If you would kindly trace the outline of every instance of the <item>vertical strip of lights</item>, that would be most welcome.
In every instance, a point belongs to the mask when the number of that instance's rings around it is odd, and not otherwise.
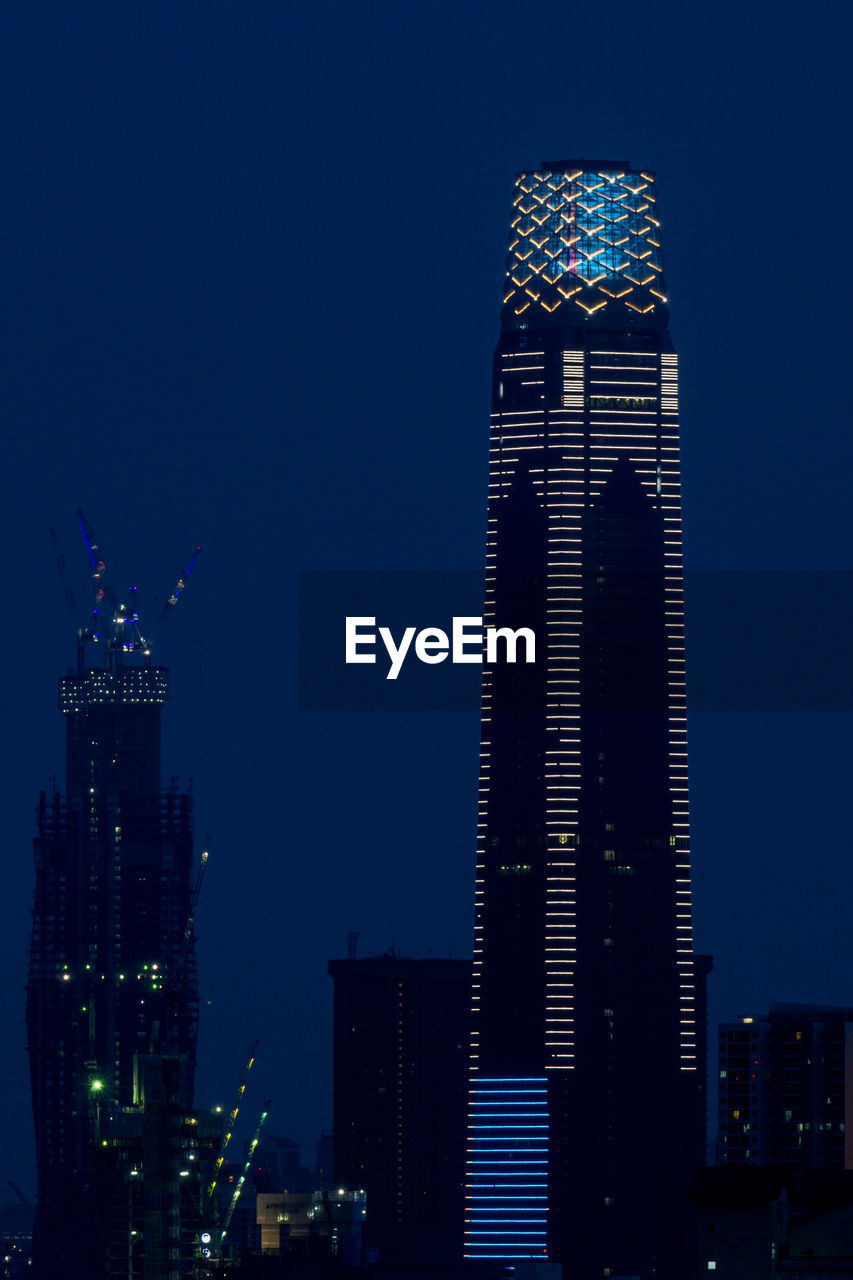
[[[502,354],[500,361],[499,401],[503,399],[504,386],[534,388],[535,407],[516,411],[500,408],[491,414],[488,519],[485,596],[483,615],[485,627],[496,625],[495,590],[497,559],[498,504],[510,494],[514,474],[523,454],[536,490],[542,496],[545,482],[546,411],[544,407],[545,366],[543,349]],[[483,666],[481,705],[481,745],[478,802],[478,821],[472,997],[472,1022],[470,1066],[472,1081],[479,1065],[479,1018],[484,949],[483,921],[486,903],[486,840],[491,773],[491,747],[493,700],[493,675],[488,665]]]
[[[549,1122],[547,1081],[544,1077],[477,1077],[470,1090],[465,1239],[465,1257],[473,1259],[547,1259],[548,1177],[548,1142]]]
[[[695,1070],[697,1066],[695,996],[691,910],[687,760],[685,647],[683,596],[681,501],[678,426],[677,355],[632,353],[603,346],[588,353],[589,494],[592,501],[600,494],[619,455],[629,458],[651,500],[658,505],[663,519],[669,739],[669,779],[673,825],[670,843],[674,858],[674,912],[676,964],[679,988],[680,1069]],[[615,408],[616,392],[622,404]],[[624,408],[626,397],[632,407]]]
[[[676,957],[679,985],[680,1063],[682,1070],[697,1070],[697,1048],[694,963],[693,954],[687,758],[687,719],[679,444],[678,361],[674,352],[661,355],[660,384],[661,481],[660,486],[665,542],[666,626],[668,652],[670,785],[673,816],[673,833],[671,840],[675,855],[675,915]]]
[[[574,980],[577,942],[575,863],[578,800],[580,788],[580,748],[579,661],[582,600],[581,525],[585,502],[584,414],[585,396],[585,356],[583,350],[563,351],[561,403],[549,413],[546,505],[548,520],[547,615],[547,691],[545,767],[548,852],[545,915],[546,1023],[545,1032],[546,1070],[571,1070],[575,1063],[574,1016]]]

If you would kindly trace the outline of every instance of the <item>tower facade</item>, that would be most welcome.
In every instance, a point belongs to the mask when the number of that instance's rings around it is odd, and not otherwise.
[[[66,724],[66,776],[64,792],[42,793],[37,812],[38,834],[34,843],[36,879],[27,994],[27,1021],[39,1188],[34,1261],[35,1276],[95,1277],[103,1273],[103,1247],[108,1199],[97,1191],[104,1174],[97,1153],[108,1145],[108,1118],[135,1104],[134,1071],[138,1055],[162,1055],[181,1064],[185,1107],[190,1105],[195,1062],[198,1000],[192,929],[193,890],[191,796],[174,785],[163,791],[160,779],[161,709],[168,696],[168,671],[162,667],[124,663],[120,646],[107,647],[107,666],[87,667],[82,644],[77,668],[59,681],[59,707]]]
[[[571,1265],[579,1280],[610,1275],[677,1275],[689,1177],[704,1155],[704,1026],[697,1025],[708,958],[694,957],[691,924],[677,359],[670,337],[654,176],[625,162],[551,162],[516,177],[504,305],[493,374],[485,625],[534,630],[536,663],[484,667],[465,1252],[471,1258],[549,1260]]]

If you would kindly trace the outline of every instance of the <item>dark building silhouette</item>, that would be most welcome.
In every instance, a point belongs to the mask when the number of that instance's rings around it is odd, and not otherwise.
[[[468,1042],[470,1018],[471,961],[412,958],[391,954],[378,957],[330,961],[328,970],[334,981],[334,1167],[336,1183],[350,1191],[366,1191],[366,1246],[378,1252],[380,1261],[433,1261],[440,1264],[457,1255],[462,1221]]]
[[[301,1163],[300,1145],[296,1141],[276,1135],[264,1134],[252,1155],[251,1181],[256,1193],[271,1193],[281,1191],[303,1194],[315,1190],[312,1171]]]
[[[736,1166],[699,1169],[689,1195],[698,1207],[696,1266],[689,1274],[704,1276],[712,1273],[735,1280],[837,1280],[853,1278],[853,1171],[812,1171],[796,1175],[785,1169],[771,1167]]]
[[[718,1156],[720,1165],[776,1166],[798,1174],[820,1170],[853,1170],[853,1009],[802,1004],[776,1004],[765,1014],[722,1023],[719,1029],[718,1060],[719,1079]]]
[[[475,936],[471,1103],[465,1252],[471,1259],[558,1261],[581,1280],[612,1275],[679,1276],[690,1246],[686,1198],[692,1172],[704,1159],[704,983],[711,959],[694,955],[691,926],[677,361],[669,333],[654,175],[620,162],[551,161],[516,177],[502,327],[494,359],[485,625],[534,631],[536,660],[484,666]]]
[[[726,1170],[712,1167],[698,1171],[689,1195],[698,1204],[697,1269],[693,1274],[704,1276],[714,1273],[737,1280],[778,1280],[778,1262],[785,1250],[788,1234],[791,1188],[785,1172],[777,1169],[747,1170]]]
[[[35,856],[36,879],[26,1012],[38,1170],[38,1207],[34,1243],[34,1276],[53,1279],[102,1276],[108,1241],[114,1234],[108,1207],[98,1191],[103,1169],[94,1156],[106,1140],[98,1135],[108,1116],[133,1105],[136,1055],[162,1055],[181,1066],[183,1109],[191,1107],[198,1006],[192,914],[194,900],[191,795],[173,783],[163,791],[160,776],[161,709],[168,696],[168,672],[164,667],[134,663],[129,616],[102,638],[106,666],[87,666],[81,641],[77,668],[59,681],[59,706],[66,724],[66,788],[40,795]]]
[[[314,1173],[314,1187],[321,1189],[328,1189],[333,1185],[334,1167],[334,1142],[333,1133],[323,1132],[316,1143],[316,1163]]]

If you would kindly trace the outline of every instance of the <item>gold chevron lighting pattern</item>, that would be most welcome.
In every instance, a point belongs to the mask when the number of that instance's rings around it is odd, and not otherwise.
[[[528,323],[542,310],[550,315],[561,308],[570,313],[577,307],[588,317],[622,305],[644,317],[668,302],[665,291],[653,175],[643,172],[568,170],[517,174],[504,303],[507,311]]]

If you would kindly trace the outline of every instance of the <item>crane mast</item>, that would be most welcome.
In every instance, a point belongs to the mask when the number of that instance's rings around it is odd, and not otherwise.
[[[245,1165],[237,1183],[225,1217],[219,1243],[219,1252],[221,1253],[232,1217],[244,1185],[248,1176],[253,1156],[259,1142],[261,1131],[266,1120],[271,1101],[267,1100],[265,1108],[261,1113],[252,1139],[249,1145]]]
[[[219,1176],[225,1157],[226,1152],[231,1140],[235,1123],[246,1087],[249,1075],[254,1064],[256,1052],[259,1042],[256,1038],[250,1049],[249,1053],[228,1119],[217,1158],[214,1164],[213,1176],[207,1190],[207,1196],[209,1200],[213,1199]]]

